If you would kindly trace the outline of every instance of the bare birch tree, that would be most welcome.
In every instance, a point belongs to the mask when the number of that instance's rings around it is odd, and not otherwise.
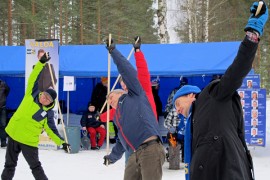
[[[200,22],[200,20],[198,16],[199,12],[198,5],[199,7],[198,3],[199,5],[199,1],[196,1],[196,2],[193,0],[192,1],[192,14],[191,12],[192,16],[192,27],[194,35],[194,39],[193,39],[194,41],[192,42],[196,42],[200,41],[198,39],[199,34],[198,36],[199,32],[199,26],[198,22]]]
[[[205,7],[203,7],[205,14],[203,17],[203,24],[202,29],[203,27],[202,32],[203,40],[204,42],[208,42],[209,32],[209,0],[204,0],[203,2],[203,6]]]
[[[192,19],[191,16],[192,18],[191,13],[191,1],[193,0],[187,0],[187,17],[188,31],[188,38],[189,42],[193,42],[192,30],[192,26],[191,21],[192,23]]]
[[[169,41],[169,37],[167,27],[167,22],[166,18],[167,6],[166,0],[158,0],[158,8],[157,12],[158,22],[158,34],[160,38],[160,43],[163,44],[168,43]]]

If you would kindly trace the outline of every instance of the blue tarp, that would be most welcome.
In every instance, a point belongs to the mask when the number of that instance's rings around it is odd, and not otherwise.
[[[152,78],[153,80],[158,74],[160,77],[160,87],[159,94],[164,108],[168,96],[171,90],[179,85],[179,76],[188,76],[189,84],[196,85],[202,88],[211,80],[213,74],[222,74],[232,62],[237,53],[240,42],[224,42],[222,43],[206,43],[184,44],[142,44],[142,50],[145,55]],[[104,45],[75,45],[73,46],[61,46],[59,51],[60,55],[59,72],[61,77],[65,75],[76,76],[76,91],[70,92],[70,111],[74,113],[78,113],[85,109],[89,100],[90,100],[93,88],[100,79],[99,76],[107,76],[108,57],[108,53]],[[6,81],[11,89],[7,102],[7,107],[11,109],[16,109],[19,105],[24,95],[25,71],[25,46],[0,46],[0,78]],[[133,45],[117,45],[117,47],[124,56],[128,57]],[[63,78],[59,78],[59,100],[67,100],[67,93],[63,91]],[[111,73],[114,77],[118,75],[115,65],[111,61]],[[134,56],[132,53],[131,58],[132,65],[134,63]],[[112,78],[111,83],[111,88],[115,80],[115,78]]]
[[[151,76],[160,76],[175,77],[191,75],[212,74],[223,74],[227,68],[232,62],[237,53],[240,42],[214,42],[210,43],[201,43],[179,44],[143,44],[142,49],[147,60]],[[108,54],[104,45],[70,45],[68,46],[61,46],[59,51],[60,55],[60,76],[64,76],[66,75],[80,77],[94,77],[107,76],[108,64]],[[25,69],[25,46],[1,46],[0,49],[1,56],[0,57],[0,75],[24,75]],[[128,45],[117,45],[117,47],[124,56],[128,57],[133,45]],[[119,75],[113,62],[111,62],[111,75],[115,76]],[[132,53],[130,61],[134,64],[134,56]]]
[[[24,75],[25,73],[25,47],[23,46],[0,46],[0,75]]]

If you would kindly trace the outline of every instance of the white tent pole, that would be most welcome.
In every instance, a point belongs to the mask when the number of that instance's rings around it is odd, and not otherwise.
[[[65,141],[68,145],[68,140],[66,132],[64,123],[62,113],[58,99],[58,97],[56,101],[55,100],[56,104],[54,105],[58,106],[58,110],[60,115],[61,122],[64,134]],[[48,65],[49,69],[52,82],[53,86],[53,89],[56,90],[55,82],[54,81],[53,74],[52,72],[50,63],[48,63]],[[68,147],[67,150],[69,154],[70,152],[69,148]]]
[[[109,122],[110,110],[110,106],[107,102],[107,120],[106,124],[107,128],[107,140],[106,138],[107,142],[106,140],[107,144],[107,156],[109,153]],[[107,89],[107,96],[109,95],[110,91],[110,76],[111,66],[110,68],[111,64],[110,62],[111,60],[111,56],[108,50],[108,80],[107,84],[108,82]],[[108,46],[112,45],[111,44],[111,34],[109,34],[109,41]],[[106,166],[108,166],[108,162],[107,161]]]
[[[69,91],[67,91],[67,124],[65,125],[69,126],[69,108],[70,102],[69,95]]]

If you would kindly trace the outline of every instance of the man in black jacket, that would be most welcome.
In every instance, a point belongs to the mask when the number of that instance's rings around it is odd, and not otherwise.
[[[103,112],[100,112],[106,100],[107,90],[107,86],[108,78],[106,77],[101,77],[101,82],[96,85],[93,90],[91,97],[91,103],[95,104],[95,110],[101,113]],[[107,110],[105,109],[104,109],[105,111]]]
[[[6,139],[7,136],[5,130],[6,125],[7,121],[6,106],[6,99],[10,91],[10,89],[8,85],[2,80],[0,80],[0,131],[1,147],[3,148],[7,146]]]
[[[259,38],[262,34],[264,26],[268,18],[268,9],[264,2],[259,15],[254,16],[258,6],[258,2],[254,2],[250,9],[252,14],[245,28],[246,35],[239,48],[238,53],[234,61],[228,68],[222,78],[213,81],[203,89],[199,95],[200,90],[195,86],[186,85],[177,91],[173,100],[175,106],[178,113],[183,115],[187,120],[185,139],[185,155],[186,179],[197,180],[228,180],[232,179],[243,180],[249,180],[254,179],[253,165],[251,157],[244,140],[245,136],[243,114],[239,96],[236,90],[241,87],[244,78],[252,68],[252,64],[258,47]]]

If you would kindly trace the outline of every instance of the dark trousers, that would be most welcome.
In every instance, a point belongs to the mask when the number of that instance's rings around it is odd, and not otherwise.
[[[141,147],[138,148],[136,152],[132,153],[128,160],[125,170],[124,176],[124,180],[161,180],[162,178],[162,167],[165,161],[165,153],[163,145],[159,142],[158,143],[152,144],[148,146],[140,148]]]
[[[11,180],[14,176],[15,172],[15,168],[16,168],[19,155],[21,151],[25,159],[29,165],[31,170],[32,170],[32,173],[36,180],[48,180],[47,176],[46,176],[39,160],[38,152],[38,148],[26,145],[23,144],[16,141],[9,137],[8,139],[8,143],[6,151],[5,162],[4,169],[1,176],[2,180]]]
[[[4,107],[0,108],[0,135],[1,143],[6,143],[6,138],[7,136],[5,131],[6,123],[6,118],[7,120],[6,113],[6,109],[7,108]]]
[[[179,143],[181,146],[181,154],[182,162],[184,162],[184,140],[180,140]]]

